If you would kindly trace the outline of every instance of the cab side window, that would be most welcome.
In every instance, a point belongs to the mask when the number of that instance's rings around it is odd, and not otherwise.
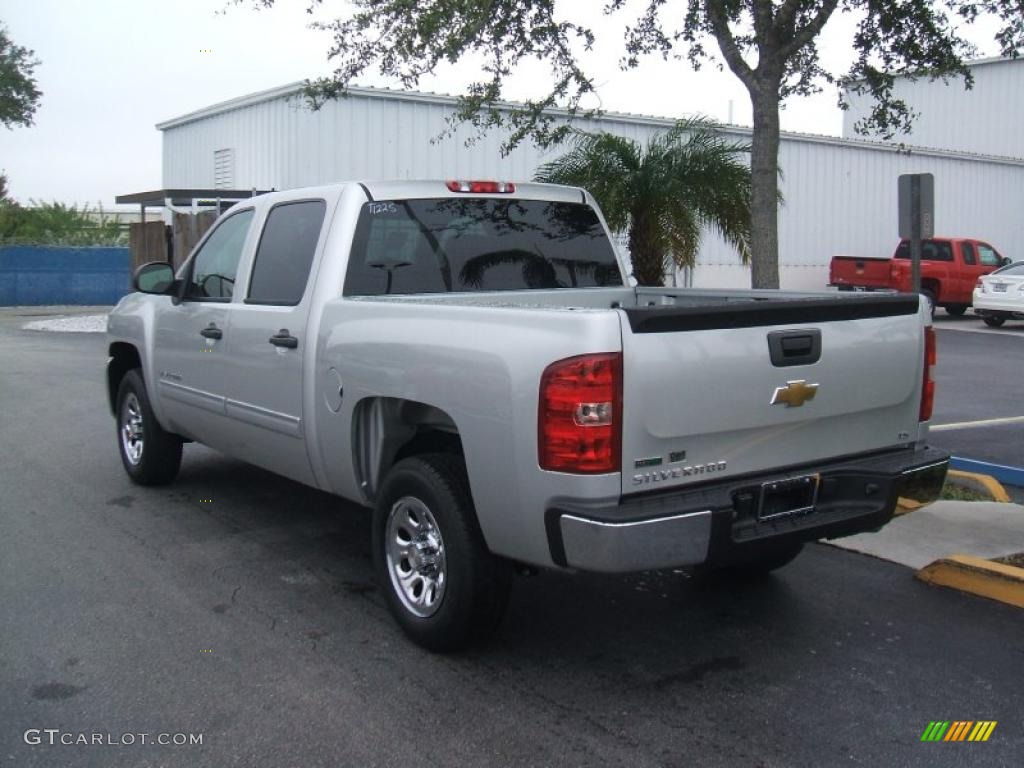
[[[976,261],[974,247],[972,243],[964,242],[961,245],[964,263],[968,265],[975,265]]]
[[[990,246],[979,243],[978,248],[981,266],[999,266],[1001,263],[1001,259],[998,253]]]
[[[269,212],[257,250],[246,303],[292,306],[298,305],[304,295],[326,212],[326,203],[322,199],[279,204]]]
[[[253,217],[253,209],[248,209],[234,214],[222,221],[210,235],[194,258],[185,291],[185,299],[229,301],[232,296],[238,266]]]

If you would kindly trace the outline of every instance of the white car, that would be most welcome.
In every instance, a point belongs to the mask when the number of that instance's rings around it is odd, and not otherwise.
[[[981,316],[988,326],[999,327],[1008,319],[1017,319],[1024,320],[1024,261],[1018,261],[1003,267],[979,279],[973,293],[974,314]]]

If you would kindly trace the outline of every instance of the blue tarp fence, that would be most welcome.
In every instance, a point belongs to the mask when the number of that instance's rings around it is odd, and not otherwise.
[[[128,247],[0,246],[0,306],[37,305],[105,305],[114,304],[131,290],[130,255]]]

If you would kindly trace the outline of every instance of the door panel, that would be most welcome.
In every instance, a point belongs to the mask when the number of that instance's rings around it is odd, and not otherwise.
[[[161,307],[155,317],[154,358],[157,396],[169,427],[180,434],[216,448],[223,449],[223,428],[226,424],[225,407],[225,349],[234,283],[238,265],[249,239],[253,213],[251,208],[231,213],[218,222],[199,246],[183,270],[182,276],[185,282],[182,301]]]
[[[226,304],[214,303],[185,302],[159,311],[156,315],[154,353],[156,392],[171,430],[209,445],[217,443],[216,432],[219,420],[224,414],[224,339],[206,338],[199,332],[212,327],[224,332],[228,325],[228,308]]]
[[[227,363],[230,374],[227,383],[226,412],[230,420],[231,452],[243,459],[299,481],[316,485],[307,451],[303,415],[303,361],[307,354],[308,287],[325,217],[327,201],[316,199],[291,201],[276,205],[269,211],[253,261],[246,301],[233,306],[230,339],[227,346]]]
[[[302,417],[302,368],[305,345],[306,308],[236,305],[231,320],[231,335],[227,347],[229,378],[227,385],[226,412],[231,421],[232,454],[301,482],[312,484],[313,479],[306,449]],[[270,340],[283,330],[297,342],[295,347],[274,345]]]

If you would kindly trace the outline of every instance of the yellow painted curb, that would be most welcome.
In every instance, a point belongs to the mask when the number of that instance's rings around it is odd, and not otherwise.
[[[965,592],[982,596],[1011,605],[1024,608],[1024,568],[1021,568],[967,555],[957,554],[933,562],[916,572],[916,578],[930,584],[949,587]]]
[[[947,473],[947,481],[965,480],[975,483],[979,485],[992,496],[992,500],[998,502],[1008,503],[1012,501],[1002,485],[994,478],[988,475],[950,469]]]
[[[926,505],[915,500],[902,497],[899,497],[897,501],[897,505],[894,511],[894,516],[898,516],[915,511]]]

